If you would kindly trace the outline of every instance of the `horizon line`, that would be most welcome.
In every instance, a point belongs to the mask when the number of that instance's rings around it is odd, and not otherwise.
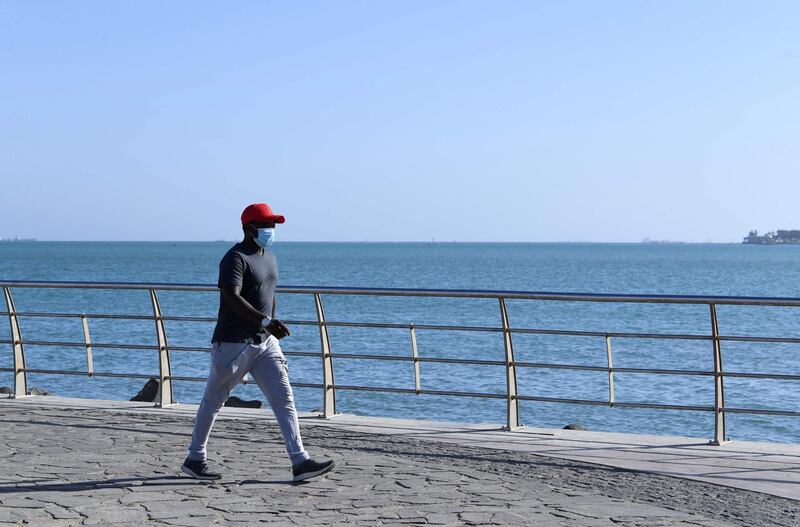
[[[405,240],[401,241],[393,240],[283,240],[277,244],[302,243],[383,243],[410,244],[624,244],[647,245],[711,245],[715,244],[724,245],[746,245],[739,241],[683,241],[679,240],[673,241],[669,240],[641,241],[594,241],[590,240],[524,241],[520,240],[510,241],[490,241],[484,240],[470,241],[448,240]],[[42,240],[34,238],[28,239],[12,239],[0,238],[0,242],[13,243],[157,243],[237,243],[242,240],[158,240],[136,239],[108,240],[109,239]]]

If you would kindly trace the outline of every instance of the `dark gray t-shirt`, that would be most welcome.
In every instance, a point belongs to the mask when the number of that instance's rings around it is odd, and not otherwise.
[[[272,316],[273,303],[278,274],[276,258],[267,248],[260,255],[258,249],[252,249],[240,242],[233,246],[220,261],[218,287],[229,286],[241,286],[241,296],[255,308],[266,316]],[[239,316],[226,305],[220,294],[220,305],[217,322],[211,342],[244,342],[259,343],[265,340],[268,334],[260,325],[255,325]]]

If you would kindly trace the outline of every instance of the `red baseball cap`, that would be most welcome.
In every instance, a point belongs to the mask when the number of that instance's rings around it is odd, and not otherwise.
[[[286,222],[284,216],[275,214],[273,212],[269,205],[265,203],[257,203],[249,205],[245,208],[241,216],[241,220],[243,225],[253,222],[273,222],[279,224]]]

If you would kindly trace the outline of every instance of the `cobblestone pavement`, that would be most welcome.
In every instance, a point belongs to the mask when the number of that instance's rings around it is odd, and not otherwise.
[[[276,523],[286,525],[440,525],[643,526],[800,525],[800,501],[695,482],[525,454],[395,438],[304,425],[304,440],[312,455],[334,458],[338,468],[324,478],[292,486],[287,459],[277,427],[263,420],[218,420],[211,438],[210,457],[224,473],[224,479],[213,483],[193,481],[178,472],[191,431],[191,418],[174,416],[4,405],[0,421],[0,525],[191,525]]]

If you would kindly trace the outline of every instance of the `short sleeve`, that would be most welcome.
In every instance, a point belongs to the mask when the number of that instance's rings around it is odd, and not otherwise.
[[[245,269],[245,264],[243,256],[237,252],[231,251],[224,256],[220,263],[218,287],[229,286],[242,286]]]

